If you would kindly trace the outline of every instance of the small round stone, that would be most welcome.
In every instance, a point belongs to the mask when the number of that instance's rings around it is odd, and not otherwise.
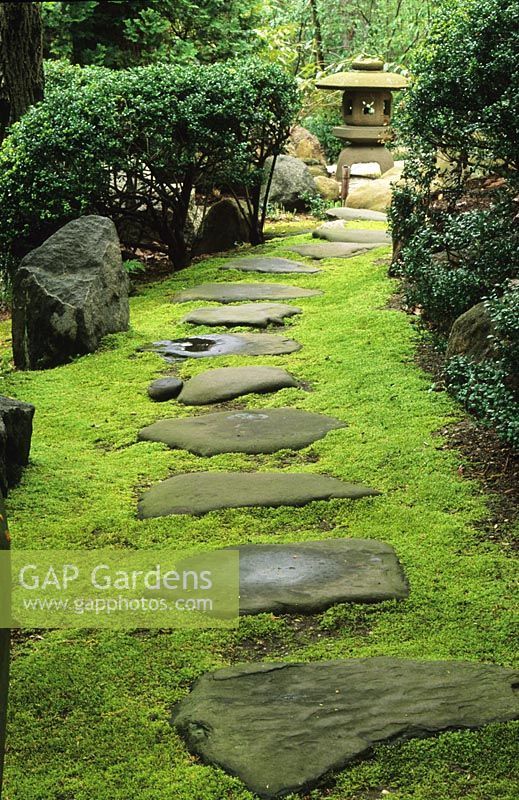
[[[178,397],[183,387],[183,382],[179,378],[173,377],[167,377],[165,378],[157,379],[150,384],[147,391],[150,398],[156,402],[164,402]]]

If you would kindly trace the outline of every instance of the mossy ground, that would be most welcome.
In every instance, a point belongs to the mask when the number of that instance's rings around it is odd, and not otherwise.
[[[388,250],[381,249],[356,259],[323,261],[320,275],[256,276],[218,272],[219,258],[207,259],[161,283],[141,288],[131,302],[131,331],[108,338],[102,351],[46,373],[7,373],[0,392],[32,402],[37,407],[31,462],[20,487],[10,494],[8,508],[14,548],[102,547],[209,549],[242,542],[291,541],[339,536],[374,537],[394,545],[408,575],[411,591],[408,601],[370,606],[339,606],[304,624],[268,615],[242,620],[238,630],[142,632],[58,631],[18,638],[14,654],[5,799],[16,800],[244,800],[253,797],[238,780],[193,759],[168,723],[172,705],[187,692],[197,675],[258,651],[279,660],[301,660],[384,655],[423,659],[483,660],[509,666],[513,659],[512,562],[498,544],[483,542],[474,524],[487,514],[486,496],[458,473],[460,455],[444,449],[435,431],[462,414],[448,396],[430,391],[430,379],[413,363],[414,333],[405,315],[384,308],[394,288],[380,259]],[[284,282],[323,289],[324,295],[296,301],[305,311],[285,328],[304,346],[300,352],[286,356],[258,358],[252,363],[285,366],[311,390],[288,389],[271,395],[246,397],[233,405],[270,407],[286,405],[337,416],[349,425],[304,450],[264,456],[224,455],[206,459],[135,440],[138,429],[158,418],[192,413],[174,403],[156,405],[147,400],[146,385],[169,368],[158,356],[137,349],[153,340],[185,336],[189,329],[179,321],[195,304],[172,305],[168,300],[175,291],[208,280]],[[450,732],[432,739],[378,748],[374,756],[342,772],[327,790],[314,791],[310,797],[343,800],[378,798],[385,788],[395,800],[516,799],[513,771],[516,725],[492,725],[479,732]],[[359,501],[318,502],[301,509],[227,510],[199,518],[179,517],[138,521],[135,514],[139,492],[174,472],[206,470],[275,470],[319,472],[372,485],[384,491],[381,497]],[[251,358],[233,357],[184,361],[177,372],[186,378],[210,367],[251,363]],[[289,243],[309,240],[306,236],[271,241],[262,251],[290,258]],[[7,325],[1,331],[8,360]]]

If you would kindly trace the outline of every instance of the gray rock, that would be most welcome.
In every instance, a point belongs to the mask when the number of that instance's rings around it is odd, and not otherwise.
[[[279,355],[298,351],[302,347],[299,343],[289,338],[272,334],[260,333],[226,334],[213,334],[209,333],[201,336],[196,336],[175,340],[165,340],[155,343],[149,347],[169,362],[184,358],[199,358],[235,354],[256,356],[261,355]]]
[[[304,211],[308,206],[308,196],[318,196],[317,190],[314,179],[307,165],[302,160],[286,155],[281,155],[277,157],[268,199],[269,204],[281,206],[287,210],[298,211]],[[270,174],[272,159],[271,157],[266,161],[265,172],[266,177]],[[263,194],[266,190],[266,185],[264,185]]]
[[[385,213],[368,209],[364,209],[344,207],[337,207],[325,210],[326,215],[331,218],[345,220],[367,220],[387,222],[387,216]]]
[[[104,335],[128,329],[129,318],[128,292],[129,282],[127,274],[123,268],[118,237],[114,224],[108,218],[97,216],[84,216],[67,224],[24,258],[15,274],[13,285],[13,315],[12,319],[13,351],[16,366],[21,369],[43,369],[63,364],[75,356],[93,352],[97,349]]]
[[[347,483],[331,477],[308,473],[250,472],[246,473],[230,472],[197,472],[177,475],[154,486],[144,494],[139,504],[138,516],[143,519],[180,514],[201,515],[218,509],[252,507],[303,506],[314,500],[328,500],[332,498],[344,498],[355,499],[379,495],[379,491],[363,485]]]
[[[342,220],[338,220],[331,222],[327,222],[312,232],[312,237],[322,239],[332,242],[341,242],[361,244],[375,244],[381,246],[392,244],[392,238],[382,230],[353,229],[347,228]]]
[[[248,242],[250,238],[250,231],[236,201],[226,197],[209,208],[193,246],[193,254],[206,254],[225,251],[235,247],[237,243]]]
[[[321,243],[296,245],[290,248],[293,252],[297,252],[301,255],[319,260],[323,259],[355,257],[378,247],[385,246],[384,244],[365,244],[346,242],[325,242]]]
[[[190,694],[175,707],[172,720],[174,726],[185,739],[191,752],[239,777],[251,791],[264,798],[276,798],[288,793],[309,791],[327,777],[359,757],[368,755],[374,746],[459,728],[471,729],[495,722],[515,719],[519,714],[519,704],[516,690],[519,673],[493,665],[445,661],[423,662],[391,658],[362,658],[314,663],[259,663],[221,669],[198,680]]]
[[[307,265],[287,259],[274,257],[256,257],[252,258],[244,258],[233,260],[219,268],[229,270],[235,270],[247,272],[254,272],[278,274],[291,273],[299,273],[314,274],[322,271],[315,267]]]
[[[447,360],[457,355],[466,356],[477,362],[493,356],[495,350],[494,341],[490,338],[495,332],[490,317],[483,302],[474,306],[455,320],[449,336],[446,356]]]
[[[148,387],[148,394],[150,398],[156,402],[162,402],[177,398],[183,387],[183,382],[179,378],[173,377],[166,377],[153,381]]]
[[[229,305],[222,307],[209,307],[196,309],[183,318],[182,322],[198,325],[219,326],[247,326],[264,328],[270,325],[284,325],[284,317],[289,317],[302,313],[301,309],[291,305],[268,303],[251,303],[249,304]]]
[[[323,437],[331,430],[346,427],[344,423],[331,417],[291,408],[266,409],[210,413],[188,418],[161,420],[139,431],[139,440],[163,443],[174,449],[185,449],[200,456],[210,456],[223,453],[240,452],[252,454],[273,453],[283,449],[300,449]]]
[[[244,301],[267,300],[289,299],[321,295],[322,291],[280,284],[258,283],[206,283],[179,292],[172,298],[172,302],[178,303],[191,302],[195,300],[203,300],[224,303],[230,303]]]
[[[14,486],[20,481],[23,468],[28,464],[31,444],[33,420],[35,409],[33,405],[6,397],[0,397],[0,492],[5,497],[9,488]]]
[[[265,612],[284,613],[315,613],[338,603],[353,602],[375,602],[408,597],[408,586],[393,548],[384,543],[373,540],[351,539],[330,539],[322,541],[312,541],[290,544],[274,544],[242,545],[238,548],[240,557],[240,614],[253,614]]]
[[[185,383],[178,401],[186,405],[203,405],[220,402],[251,393],[262,393],[273,392],[286,387],[297,387],[297,382],[289,373],[280,368],[262,366],[256,367],[231,367],[209,370],[195,376]]]

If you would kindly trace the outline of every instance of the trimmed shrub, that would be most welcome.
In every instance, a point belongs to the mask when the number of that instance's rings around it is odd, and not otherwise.
[[[0,151],[0,202],[5,213],[0,221],[0,242],[4,269],[66,222],[84,213],[101,213],[111,217],[119,227],[122,220],[143,224],[143,218],[158,240],[166,245],[175,268],[184,267],[190,260],[189,215],[194,191],[209,193],[215,185],[243,186],[252,241],[261,242],[264,219],[260,202],[260,191],[266,158],[280,154],[299,104],[295,81],[276,67],[255,61],[241,63],[229,62],[202,67],[155,65],[116,72],[103,68],[78,68],[57,64],[48,68],[47,99],[30,110],[11,130]]]

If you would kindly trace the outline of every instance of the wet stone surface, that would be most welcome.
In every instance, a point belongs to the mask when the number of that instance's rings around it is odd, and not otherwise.
[[[492,722],[512,720],[519,717],[518,672],[491,665],[457,662],[423,662],[391,658],[362,658],[313,663],[258,663],[222,669],[198,679],[191,693],[174,708],[172,723],[186,741],[191,752],[239,777],[251,791],[264,798],[276,798],[291,792],[308,792],[332,772],[341,769],[358,757],[368,755],[374,745],[430,735],[434,733],[459,728],[476,728]]]
[[[148,396],[156,402],[164,402],[178,397],[182,389],[184,383],[179,378],[173,377],[165,377],[153,381],[148,387]]]
[[[138,514],[140,518],[149,518],[179,514],[201,515],[218,509],[252,507],[302,506],[314,500],[328,500],[332,498],[357,499],[379,495],[380,492],[365,485],[348,483],[335,478],[309,473],[252,472],[248,473],[230,472],[197,472],[177,475],[154,486],[145,493],[140,500]]]
[[[280,284],[258,283],[205,283],[178,293],[172,298],[172,302],[177,303],[191,302],[197,300],[204,300],[225,303],[230,303],[244,301],[289,299],[321,295],[322,291]]]
[[[385,543],[373,540],[351,539],[327,540],[285,544],[243,545],[239,547],[240,559],[240,614],[252,614],[264,612],[285,613],[315,613],[338,603],[351,602],[376,602],[391,599],[402,599],[408,595],[408,586],[393,548]]]
[[[152,344],[148,349],[152,349],[168,361],[174,361],[185,358],[195,358],[212,357],[229,354],[258,355],[273,355],[291,353],[300,349],[301,345],[292,339],[272,334],[206,334],[173,340],[163,340]]]
[[[229,270],[235,270],[247,272],[255,272],[281,274],[292,273],[298,273],[315,274],[321,272],[318,268],[288,259],[272,257],[268,258],[267,257],[261,258],[258,257],[254,258],[244,258],[233,260],[219,268]]]
[[[230,305],[197,309],[185,316],[182,321],[190,324],[216,326],[247,326],[264,328],[270,325],[283,325],[285,317],[290,317],[302,313],[302,309],[286,304],[264,303],[248,303],[246,304]]]
[[[317,260],[332,258],[350,258],[361,254],[377,247],[384,246],[380,244],[363,244],[348,242],[319,242],[312,244],[305,244],[292,246],[291,250],[307,257],[313,258]]]
[[[139,440],[163,443],[174,449],[185,449],[200,456],[210,456],[222,453],[239,452],[252,454],[273,453],[283,449],[300,449],[323,437],[331,430],[344,427],[345,423],[331,417],[292,408],[257,409],[256,410],[230,411],[202,414],[194,417],[161,420],[139,431]]]
[[[262,366],[254,367],[231,367],[208,370],[195,376],[186,382],[178,399],[182,403],[186,405],[203,405],[220,402],[251,393],[259,393],[272,392],[284,388],[297,386],[296,380],[287,372],[280,368]]]

